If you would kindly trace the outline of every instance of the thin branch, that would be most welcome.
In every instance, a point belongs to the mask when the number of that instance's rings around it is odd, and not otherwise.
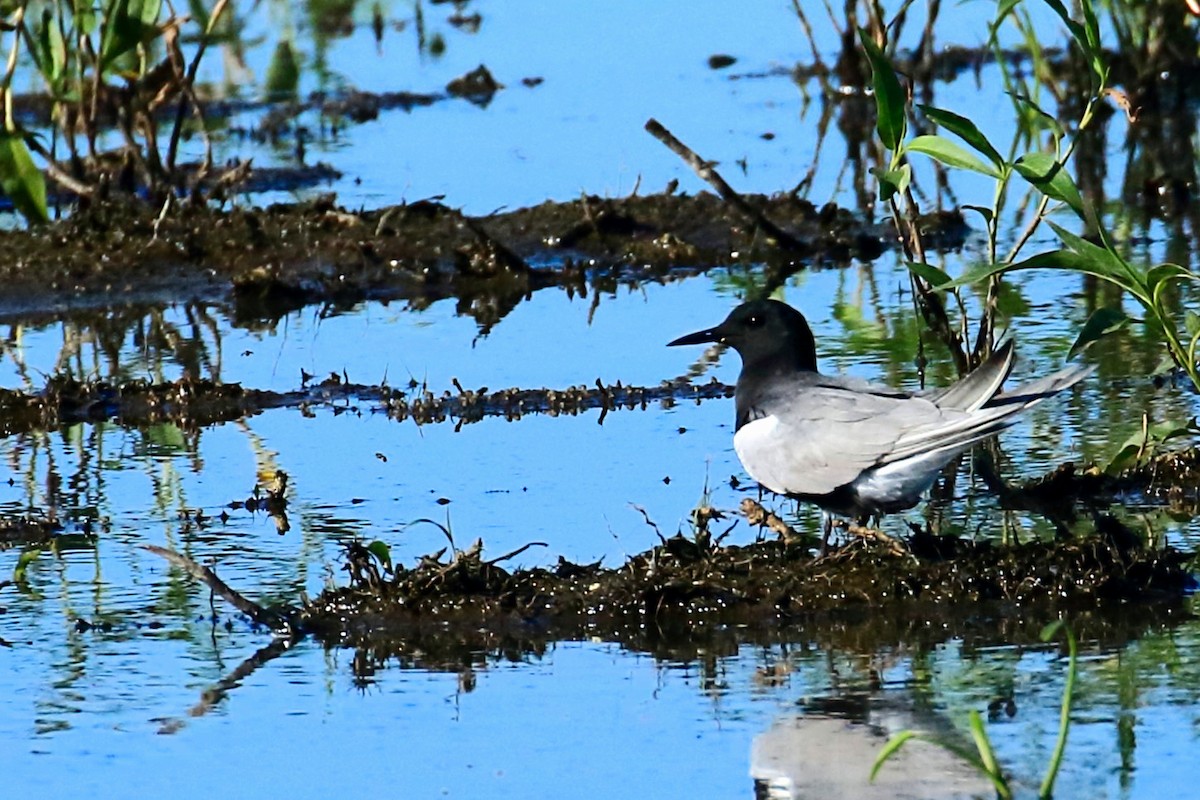
[[[206,154],[201,174],[206,173],[211,166],[212,155],[210,142],[198,100],[194,92],[194,84],[200,62],[207,48],[210,37],[220,17],[228,4],[228,0],[218,0],[210,15],[204,33],[200,38],[197,49],[182,85],[183,95],[180,100],[177,110],[168,150],[167,166],[168,170],[174,170],[184,114],[189,103],[194,108],[204,137]]]
[[[483,562],[487,566],[492,566],[500,562],[512,559],[526,550],[536,546],[545,547],[549,546],[547,542],[534,541],[526,544],[518,548],[499,557]]]
[[[698,176],[714,188],[720,197],[757,225],[780,245],[788,249],[798,251],[808,251],[808,246],[778,226],[736,192],[716,171],[712,166],[712,162],[706,161],[685,145],[655,119],[651,118],[645,125],[646,130],[684,160]]]
[[[13,26],[13,42],[8,56],[3,83],[0,88],[3,92],[4,110],[4,129],[9,132],[15,131],[15,125],[13,117],[13,111],[11,85],[16,65],[21,38],[20,31],[23,26],[23,20],[25,12],[25,6],[23,5],[15,11]]]
[[[277,632],[291,635],[293,631],[292,625],[283,615],[268,609],[250,600],[230,587],[219,578],[214,571],[175,551],[154,545],[142,545],[144,549],[161,557],[181,568],[190,575],[203,583],[257,623],[264,625]]]
[[[51,152],[36,138],[30,138],[27,143],[31,150],[41,156],[46,162],[46,171],[50,178],[69,191],[84,197],[91,197],[95,191],[94,187],[80,181],[65,171],[53,156]]]

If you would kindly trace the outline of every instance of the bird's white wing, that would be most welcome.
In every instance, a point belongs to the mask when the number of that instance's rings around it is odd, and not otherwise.
[[[745,468],[755,480],[777,493],[823,495],[855,480],[865,470],[887,461],[898,439],[912,429],[935,426],[944,416],[937,406],[927,400],[896,393],[864,393],[860,384],[851,389],[833,383],[806,386],[787,397],[765,397],[758,408],[771,410],[751,412],[751,419],[735,434],[735,448]]]

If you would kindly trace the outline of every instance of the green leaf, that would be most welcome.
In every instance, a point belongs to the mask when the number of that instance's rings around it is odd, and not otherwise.
[[[1012,793],[1000,768],[979,712],[972,709],[969,713],[969,728],[979,754],[979,758],[984,772],[991,781],[999,797],[1008,800],[1012,799]]]
[[[30,224],[41,224],[49,221],[44,176],[34,163],[25,141],[18,133],[10,131],[0,131],[0,191],[11,200],[16,208]]]
[[[1137,456],[1142,450],[1141,435],[1137,435],[1137,441],[1127,441],[1110,459],[1105,468],[1105,472],[1110,475],[1116,475],[1135,463]]]
[[[1148,296],[1146,277],[1140,274],[1113,250],[1094,244],[1048,219],[1047,223],[1063,242],[1072,251],[1086,260],[1090,267],[1087,271],[1125,288],[1141,297]]]
[[[1057,141],[1065,135],[1065,130],[1057,118],[1045,111],[1026,94],[1021,94],[1014,92],[1007,92],[1018,104],[1025,114],[1023,119],[1027,126],[1033,130],[1049,130]]]
[[[73,19],[78,34],[86,37],[95,32],[97,23],[96,11],[93,0],[74,0],[72,7]]]
[[[1074,38],[1083,45],[1087,46],[1087,35],[1082,26],[1071,18],[1069,13],[1061,1],[1062,0],[1043,0],[1062,20]]]
[[[972,285],[988,278],[1008,272],[1032,269],[1052,269],[1092,273],[1088,268],[1088,260],[1068,250],[1057,250],[1035,255],[1021,262],[1011,263],[1001,262],[986,264],[967,270],[949,284],[938,288],[948,289]]]
[[[995,21],[990,25],[994,28],[998,28],[1001,24],[1024,0],[1002,0],[997,7],[997,12]]]
[[[1061,18],[1075,41],[1088,60],[1091,67],[1101,82],[1106,80],[1106,69],[1103,59],[1098,22],[1091,2],[1083,2],[1084,25],[1073,20],[1061,0],[1045,0],[1046,4]]]
[[[264,88],[268,101],[274,101],[296,97],[298,92],[300,68],[293,49],[290,42],[285,39],[279,42],[268,66]]]
[[[989,228],[994,218],[994,213],[992,209],[986,207],[974,205],[965,204],[961,207],[965,210],[971,210],[981,215],[984,219]]]
[[[1065,629],[1068,645],[1069,658],[1067,675],[1060,710],[1060,725],[1055,748],[1038,794],[1039,798],[1051,798],[1058,773],[1064,756],[1070,728],[1070,715],[1077,675],[1077,642],[1070,627],[1066,625]]]
[[[915,138],[904,147],[905,151],[922,153],[950,167],[965,169],[999,179],[1001,175],[998,169],[984,162],[960,146],[943,137],[935,135],[923,135]]]
[[[392,562],[390,552],[390,547],[384,542],[380,540],[373,540],[366,548],[389,572],[392,568]]]
[[[1197,337],[1200,333],[1200,315],[1189,308],[1185,314],[1185,329],[1189,337]]]
[[[143,42],[149,41],[159,35],[157,21],[161,10],[162,0],[110,0],[106,7],[105,20],[100,53],[100,62],[102,71],[109,69],[116,60]]]
[[[1018,173],[1040,191],[1052,199],[1065,203],[1082,219],[1086,219],[1083,202],[1078,190],[1063,164],[1047,153],[1031,152],[1017,159],[1013,166]]]
[[[911,168],[910,164],[904,164],[897,170],[883,170],[876,168],[871,168],[870,172],[874,175],[879,183],[881,201],[888,202],[895,193],[904,193],[911,181]]]
[[[1102,307],[1093,312],[1085,323],[1068,353],[1067,358],[1070,359],[1104,336],[1123,328],[1127,326],[1131,320],[1120,308],[1112,307]]]
[[[1171,263],[1162,263],[1151,268],[1146,272],[1144,282],[1148,293],[1156,306],[1160,301],[1160,294],[1175,280],[1189,280],[1195,282],[1200,282],[1200,276],[1179,265]]]
[[[874,89],[877,109],[877,130],[881,141],[888,150],[893,152],[897,151],[906,134],[906,95],[887,57],[867,32],[859,28],[859,37],[872,68]]]
[[[875,760],[869,776],[869,781],[874,782],[883,764],[902,748],[906,742],[917,736],[916,732],[909,730],[905,730],[893,735],[890,739],[880,751]]]
[[[953,282],[951,277],[946,273],[938,268],[926,263],[910,262],[905,262],[908,269],[920,278],[930,284],[933,288],[938,289]]]
[[[974,122],[953,112],[922,104],[918,106],[922,111],[926,118],[957,136],[978,152],[985,156],[999,170],[1004,167],[1004,161],[999,153],[979,130]]]
[[[43,10],[40,25],[35,29],[33,37],[34,45],[30,50],[38,70],[49,85],[53,95],[58,99],[62,91],[62,78],[67,59],[66,47],[60,28],[51,10],[47,8]]]
[[[1114,474],[1137,463],[1140,456],[1150,455],[1169,440],[1194,435],[1197,431],[1196,417],[1182,424],[1176,420],[1170,419],[1150,424],[1129,437],[1110,460],[1106,467],[1106,472]]]
[[[1063,620],[1059,619],[1046,624],[1041,631],[1039,637],[1042,642],[1049,642],[1053,640],[1064,624]]]

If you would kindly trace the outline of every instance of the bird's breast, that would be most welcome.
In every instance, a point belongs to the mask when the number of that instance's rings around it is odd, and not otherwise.
[[[735,450],[743,466],[752,478],[775,493],[787,493],[786,483],[778,473],[780,450],[787,445],[780,440],[779,421],[774,415],[767,415],[745,422],[736,432],[734,438]]]

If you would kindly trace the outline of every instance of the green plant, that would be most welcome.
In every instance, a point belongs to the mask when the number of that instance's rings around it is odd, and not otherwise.
[[[80,2],[18,0],[0,7],[5,16],[0,29],[9,36],[7,65],[0,86],[4,114],[0,140],[0,187],[27,221],[36,224],[48,220],[45,179],[32,158],[35,154],[44,164],[47,176],[66,190],[83,198],[94,195],[102,184],[141,185],[157,200],[180,186],[181,176],[176,161],[183,124],[189,108],[203,136],[205,128],[194,86],[198,65],[230,0],[218,0],[210,13],[198,2],[192,4],[190,18],[171,13],[163,20],[163,0],[103,0],[99,7]],[[18,124],[13,115],[13,78],[24,50],[50,96],[56,136],[50,145]],[[186,61],[180,43],[187,20],[196,19],[200,29],[191,62]],[[159,151],[160,124],[165,108],[178,101],[165,155]],[[101,132],[110,125],[118,131],[123,143],[114,153],[100,152]],[[212,167],[206,136],[206,158],[198,171],[197,180]],[[67,153],[57,152],[60,139]]]
[[[1008,156],[1003,156],[973,121],[946,109],[910,103],[880,43],[862,29],[859,35],[872,71],[877,111],[877,136],[890,154],[889,164],[875,171],[881,199],[891,205],[911,269],[919,308],[930,325],[949,345],[960,371],[968,369],[990,351],[994,306],[1000,279],[1005,273],[1031,269],[1055,269],[1090,275],[1119,287],[1143,306],[1145,321],[1159,329],[1170,360],[1200,390],[1195,354],[1200,343],[1200,316],[1188,311],[1180,320],[1168,289],[1178,283],[1200,283],[1200,276],[1178,264],[1166,263],[1144,268],[1123,257],[1092,205],[1085,201],[1066,168],[1081,134],[1096,118],[1100,104],[1110,97],[1127,109],[1129,101],[1108,85],[1108,72],[1092,0],[1080,0],[1083,22],[1073,20],[1061,0],[1043,0],[1064,23],[1091,76],[1072,138],[1062,124],[1033,100],[1028,85],[1014,83],[1006,71],[1006,84],[1020,123]],[[966,206],[984,219],[987,235],[986,260],[953,278],[927,260],[920,236],[919,209],[912,193],[911,153],[925,155],[945,167],[979,173],[995,180],[993,203],[990,207]],[[1038,199],[1011,251],[1002,258],[998,255],[999,227],[1008,192],[1015,176],[1028,183]],[[1072,353],[1131,321],[1120,308],[1108,307],[1096,310],[1078,335]],[[989,37],[998,53],[997,30],[1011,16],[1024,34],[1038,73],[1041,49],[1028,18],[1016,13],[1023,0],[1001,1]],[[985,282],[989,289],[974,347],[968,345],[966,309],[957,289]],[[1059,238],[1063,247],[1018,260],[1021,251],[1044,221]],[[939,134],[924,134],[908,139],[908,119],[918,111],[922,119],[953,135],[958,141]],[[1092,238],[1075,233],[1048,218],[1060,209],[1068,210],[1084,223]],[[952,325],[939,295],[947,291],[958,301],[959,325]],[[1042,144],[1028,150],[1042,136]]]
[[[1151,424],[1148,414],[1143,414],[1141,429],[1124,442],[1105,467],[1107,473],[1115,474],[1124,469],[1137,466],[1157,454],[1168,441],[1200,434],[1200,428],[1195,417],[1183,424],[1170,419]]]
[[[910,730],[903,731],[893,736],[880,752],[875,761],[870,776],[873,781],[885,763],[910,740],[917,739],[930,742],[961,758],[990,781],[1000,799],[1010,800],[1014,795],[1006,777],[998,762],[980,713],[973,709],[969,712],[968,725],[975,748],[973,752],[955,741]],[[1060,629],[1065,630],[1069,655],[1067,674],[1060,707],[1059,727],[1055,746],[1039,789],[1038,798],[1047,800],[1053,796],[1053,789],[1061,766],[1070,729],[1070,716],[1077,670],[1077,643],[1072,631],[1059,620],[1048,625],[1041,632],[1041,639],[1047,642],[1054,638]]]

